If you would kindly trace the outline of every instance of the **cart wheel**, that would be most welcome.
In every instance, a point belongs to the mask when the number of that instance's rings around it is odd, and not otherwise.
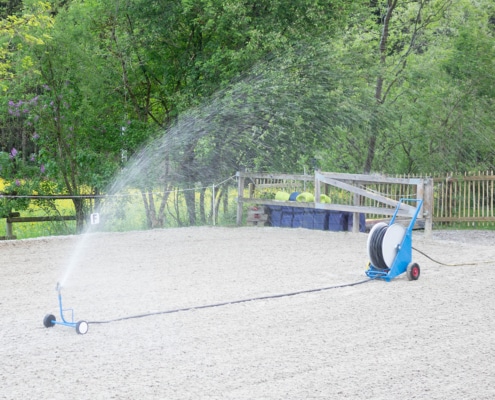
[[[56,324],[54,322],[56,319],[55,315],[49,314],[45,316],[43,320],[43,325],[47,328],[52,327]]]
[[[408,265],[406,273],[407,275],[408,280],[418,280],[418,279],[420,275],[420,268],[418,264],[416,263],[412,263]]]
[[[87,333],[89,328],[89,324],[85,321],[78,321],[76,325],[76,332],[79,334],[85,334]]]

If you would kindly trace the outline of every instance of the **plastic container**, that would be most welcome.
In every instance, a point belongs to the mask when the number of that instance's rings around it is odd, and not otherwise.
[[[318,230],[328,230],[328,212],[324,210],[312,210],[313,212],[313,229]]]
[[[328,211],[324,210],[320,210],[311,208],[305,208],[303,217],[302,226],[304,228],[318,230],[328,230]]]
[[[344,219],[343,212],[337,211],[329,211],[328,214],[328,230],[331,231],[342,231],[344,230],[344,226],[343,226],[345,218]]]
[[[270,225],[273,227],[279,227],[281,226],[282,214],[282,206],[267,206],[269,217]]]
[[[292,227],[293,215],[292,207],[282,206],[281,209],[281,214],[280,227]]]
[[[292,192],[289,197],[289,201],[296,201],[297,197],[300,193],[298,192]]]
[[[305,213],[305,208],[299,207],[293,207],[292,210],[293,214],[292,225],[293,228],[299,228],[303,227],[303,221]]]
[[[306,208],[305,207],[302,219],[302,227],[308,229],[314,229],[314,209]]]

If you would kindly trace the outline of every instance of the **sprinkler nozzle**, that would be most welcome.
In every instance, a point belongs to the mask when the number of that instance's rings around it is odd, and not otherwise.
[[[62,287],[59,282],[57,282],[56,287],[56,291],[59,292],[61,291]]]

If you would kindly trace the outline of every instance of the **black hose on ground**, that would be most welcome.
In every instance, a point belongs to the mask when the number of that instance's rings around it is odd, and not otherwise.
[[[255,301],[273,299],[293,296],[303,294],[318,292],[334,289],[355,286],[374,280],[370,278],[365,280],[351,283],[331,286],[313,289],[304,290],[280,294],[270,295],[223,302],[204,305],[181,308],[147,313],[136,315],[101,321],[88,321],[88,324],[104,324],[132,319],[142,318],[150,316],[175,313],[196,310],[225,306]]]

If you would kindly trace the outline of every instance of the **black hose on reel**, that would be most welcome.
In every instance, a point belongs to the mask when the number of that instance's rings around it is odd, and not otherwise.
[[[368,244],[368,250],[369,256],[371,263],[375,268],[380,270],[384,270],[389,269],[384,259],[383,254],[383,239],[387,230],[389,227],[389,225],[385,225],[383,226],[378,226],[371,234]]]

